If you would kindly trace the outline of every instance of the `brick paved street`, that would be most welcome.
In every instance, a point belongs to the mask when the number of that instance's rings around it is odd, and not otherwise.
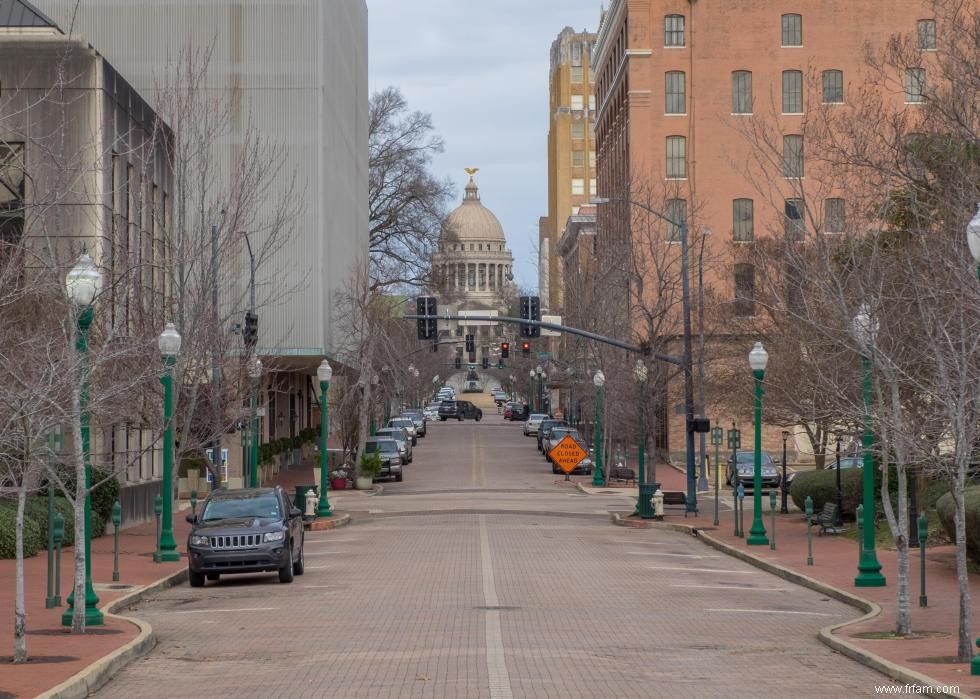
[[[432,424],[401,484],[391,484],[380,497],[336,492],[344,510],[361,511],[349,528],[307,535],[307,573],[290,585],[280,585],[274,576],[235,576],[198,590],[183,586],[155,594],[133,611],[155,627],[160,643],[151,654],[129,666],[98,694],[102,697],[226,696],[393,697],[838,697],[871,696],[884,677],[830,651],[815,638],[819,628],[858,615],[853,609],[719,554],[688,536],[663,530],[635,530],[611,526],[596,508],[625,509],[622,496],[585,496],[559,484],[520,427],[489,416],[483,423]],[[437,513],[455,496],[466,513]]]

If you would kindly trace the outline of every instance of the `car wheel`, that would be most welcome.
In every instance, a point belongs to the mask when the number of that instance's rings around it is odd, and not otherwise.
[[[482,412],[475,417],[475,419],[478,423],[482,418]]]
[[[285,564],[278,570],[279,583],[289,583],[293,582],[294,574],[291,546],[288,553],[288,558]]]
[[[463,419],[464,419],[462,415],[460,416],[458,416],[458,421],[463,421]]]
[[[206,576],[207,580],[212,581],[217,581],[221,578],[219,573],[207,573]]]
[[[301,542],[298,558],[293,564],[292,570],[294,575],[303,575],[305,566],[304,547],[304,542]]]
[[[205,583],[205,575],[202,573],[196,572],[189,568],[188,569],[188,577],[190,586],[196,588],[204,587]]]
[[[398,473],[397,475],[396,473],[395,480],[397,482],[402,482],[403,478],[403,474],[402,473]]]

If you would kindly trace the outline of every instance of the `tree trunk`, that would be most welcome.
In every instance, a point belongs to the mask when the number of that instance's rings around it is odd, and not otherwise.
[[[28,654],[26,638],[26,614],[24,580],[24,523],[26,499],[26,487],[23,482],[18,492],[16,519],[16,542],[15,546],[16,566],[14,629],[14,663],[25,663],[28,659]]]
[[[959,662],[968,662],[973,656],[970,629],[971,603],[966,550],[966,524],[964,496],[964,470],[960,469],[958,474],[953,480],[953,494],[955,505],[956,566],[959,591],[959,617],[957,647],[957,657]]]
[[[911,619],[909,585],[909,543],[907,534],[908,530],[907,480],[904,465],[898,464],[896,470],[896,476],[898,480],[898,504],[897,521],[898,535],[894,537],[897,549],[896,612],[896,634],[903,636],[911,634]],[[891,506],[887,491],[887,474],[883,479],[882,497],[887,507]]]

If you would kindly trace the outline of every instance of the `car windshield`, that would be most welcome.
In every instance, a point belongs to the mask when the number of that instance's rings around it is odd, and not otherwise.
[[[863,466],[863,462],[862,458],[850,457],[840,459],[840,465],[841,469],[854,468],[859,468]],[[830,468],[836,467],[836,461],[830,463]]]
[[[392,419],[389,424],[393,427],[409,427],[413,425],[413,421],[408,418],[401,418],[397,419]]]
[[[393,453],[398,451],[396,442],[392,439],[383,439],[379,440],[367,441],[365,447],[365,451],[369,453],[377,452],[384,453]]]
[[[576,440],[580,439],[579,435],[576,429],[570,429],[563,427],[554,427],[551,432],[551,436],[553,440],[559,440],[570,434]]]
[[[208,501],[202,514],[202,521],[211,521],[234,518],[266,518],[277,519],[281,517],[279,501],[274,492],[251,493],[243,492],[236,497],[228,497],[214,498]]]
[[[541,414],[532,414],[529,418],[530,421],[541,421],[545,419],[547,419],[547,415]]]
[[[740,464],[754,464],[754,452],[737,452],[737,462]],[[770,455],[766,453],[762,453],[761,458],[762,465],[769,465],[773,463],[773,461]]]

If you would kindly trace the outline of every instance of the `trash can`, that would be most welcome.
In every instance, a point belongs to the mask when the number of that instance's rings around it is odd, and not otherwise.
[[[651,499],[653,495],[660,486],[658,483],[641,483],[639,486],[639,494],[638,511],[642,519],[652,519],[654,516],[654,511],[651,503]]]
[[[315,492],[319,496],[317,485],[297,485],[296,488],[294,500],[294,506],[304,512],[306,508],[306,493],[311,490]]]

